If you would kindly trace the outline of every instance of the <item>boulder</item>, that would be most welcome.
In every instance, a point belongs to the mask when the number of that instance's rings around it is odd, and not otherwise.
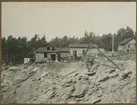
[[[73,97],[83,97],[85,94],[88,88],[88,85],[86,84],[81,83],[83,82],[79,82],[75,84],[75,92],[74,90],[73,94],[70,95]]]
[[[68,87],[72,85],[73,81],[72,79],[67,79],[69,80],[65,80],[62,85],[64,87]]]
[[[123,75],[122,73],[122,78],[120,79],[125,79],[131,76],[132,72],[133,71],[124,71]]]
[[[95,75],[97,73],[95,72],[89,72],[87,73],[86,74],[86,75],[91,76]]]
[[[90,97],[90,100],[87,102],[94,104],[100,103],[99,102],[103,99],[99,98],[98,98],[94,96]]]
[[[61,88],[57,89],[57,97],[58,95],[57,100],[58,101],[65,100],[69,98],[75,89],[75,86],[73,84],[72,86],[64,88]]]
[[[113,70],[110,70],[109,74],[110,72],[110,74],[116,71],[115,69],[111,69]]]

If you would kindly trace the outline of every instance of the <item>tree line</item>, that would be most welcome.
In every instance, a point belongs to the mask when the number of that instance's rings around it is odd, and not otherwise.
[[[4,60],[8,62],[21,62],[22,64],[24,57],[25,57],[29,54],[28,53],[32,52],[36,49],[40,47],[44,46],[48,43],[49,43],[56,47],[68,47],[70,43],[71,44],[83,44],[91,42],[98,45],[102,48],[103,48],[107,51],[111,51],[112,49],[112,37],[114,34],[114,48],[116,52],[117,50],[117,44],[126,38],[128,38],[136,35],[136,31],[135,33],[130,27],[125,27],[127,28],[122,28],[117,31],[118,32],[111,34],[113,33],[102,34],[104,35],[100,36],[97,35],[93,32],[92,31],[90,32],[85,31],[83,37],[79,38],[74,36],[72,37],[65,36],[63,37],[58,37],[58,36],[49,41],[47,41],[45,35],[44,36],[40,38],[39,35],[36,34],[29,40],[28,41],[27,37],[20,37],[16,38],[12,35],[9,35],[8,38],[2,37],[2,60]]]

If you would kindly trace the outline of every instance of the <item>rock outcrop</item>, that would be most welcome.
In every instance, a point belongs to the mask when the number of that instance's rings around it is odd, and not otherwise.
[[[3,70],[1,74],[2,76],[1,81],[2,79],[1,86],[1,91],[2,93],[1,98],[1,102],[4,103],[95,103],[93,104],[100,103],[135,103],[136,101],[136,84],[135,67],[136,63],[130,60],[129,65],[127,61],[124,66],[124,70],[122,71],[109,67],[101,65],[100,65],[92,71],[88,73],[87,72],[86,66],[82,63],[71,63],[67,64],[55,63],[52,68],[47,64],[41,65],[43,64],[35,65],[36,64],[30,65],[23,65],[5,68],[7,70]]]

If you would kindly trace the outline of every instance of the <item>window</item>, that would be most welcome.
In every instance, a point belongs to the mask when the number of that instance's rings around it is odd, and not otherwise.
[[[47,58],[47,53],[44,53],[44,58]]]
[[[50,47],[47,47],[47,50],[50,50]]]

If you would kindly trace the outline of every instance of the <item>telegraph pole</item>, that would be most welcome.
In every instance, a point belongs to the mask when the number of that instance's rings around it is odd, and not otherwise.
[[[114,53],[114,38],[115,34],[113,35],[112,36],[112,53]]]
[[[8,44],[6,40],[6,63],[8,63]]]

